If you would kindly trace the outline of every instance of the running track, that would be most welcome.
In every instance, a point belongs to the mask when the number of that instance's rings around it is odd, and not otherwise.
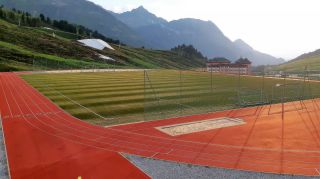
[[[133,154],[158,159],[208,166],[251,171],[285,174],[306,175],[316,176],[320,174],[320,129],[319,100],[310,100],[302,102],[285,103],[284,119],[281,113],[281,105],[264,106],[185,117],[106,128],[85,123],[73,117],[62,110],[24,81],[16,73],[0,73],[0,106],[11,178],[76,178],[80,176],[84,178],[150,178],[120,155],[119,152]],[[236,126],[173,137],[156,130],[155,127],[227,116],[240,118],[246,121],[246,125]]]

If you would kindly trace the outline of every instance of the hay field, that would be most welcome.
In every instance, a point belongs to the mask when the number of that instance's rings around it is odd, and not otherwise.
[[[212,74],[204,72],[166,70],[148,70],[150,71],[125,72],[85,73],[63,74],[38,74],[22,75],[24,79],[62,108],[74,116],[91,123],[104,126],[149,120],[163,119],[173,117],[204,113],[240,107],[239,101],[256,104],[260,104],[262,101],[268,103],[272,102],[277,103],[282,100],[289,101],[298,100],[302,97],[307,98],[316,97],[320,96],[320,83],[305,83],[302,81],[298,81],[278,79],[265,79],[254,77]],[[274,87],[278,84],[287,84],[286,88],[278,87]]]

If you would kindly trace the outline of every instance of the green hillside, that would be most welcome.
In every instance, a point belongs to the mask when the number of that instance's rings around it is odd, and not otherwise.
[[[280,70],[285,71],[283,70],[290,71],[303,71],[307,66],[308,70],[320,70],[320,50],[316,50],[316,51],[304,54],[298,57],[297,58],[283,64],[279,65],[274,68],[276,70]]]
[[[189,57],[180,56],[179,53],[170,51],[160,51],[141,48],[134,48],[126,46],[113,45],[115,51],[107,49],[102,51],[83,46],[76,41],[78,35],[67,32],[56,29],[48,29],[40,27],[35,27],[19,26],[9,21],[0,19],[0,71],[15,71],[39,69],[46,70],[54,69],[97,68],[169,68],[194,68],[203,67],[205,63],[205,59],[197,59]],[[109,56],[117,61],[108,61],[101,59],[100,55]]]

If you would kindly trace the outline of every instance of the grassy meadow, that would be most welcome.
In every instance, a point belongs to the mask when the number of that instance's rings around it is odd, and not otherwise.
[[[62,108],[74,116],[91,123],[103,126],[148,120],[152,120],[203,113],[228,109],[243,107],[243,105],[259,105],[271,103],[279,103],[283,100],[288,101],[298,100],[302,98],[307,98],[320,96],[320,83],[287,80],[255,77],[212,74],[205,72],[166,70],[147,70],[149,71],[121,72],[91,73],[55,74],[39,74],[23,75],[24,79]],[[275,87],[286,83],[284,87]],[[87,108],[80,107],[80,104]]]

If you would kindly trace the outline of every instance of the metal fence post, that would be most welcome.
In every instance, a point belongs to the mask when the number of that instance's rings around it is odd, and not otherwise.
[[[282,120],[284,120],[284,110],[285,106],[284,105],[285,101],[284,101],[286,93],[286,76],[287,74],[285,70],[284,71],[283,83],[283,87],[282,102]]]
[[[210,72],[211,70],[211,93],[213,93],[213,73],[211,68]]]
[[[146,121],[146,111],[147,113],[146,108],[146,70],[143,70],[143,73],[144,77],[143,75],[144,85],[143,83],[144,87],[144,103],[143,107],[144,113],[144,121]]]
[[[180,116],[182,113],[182,71],[180,68],[179,73],[179,101],[180,105],[179,103]]]

